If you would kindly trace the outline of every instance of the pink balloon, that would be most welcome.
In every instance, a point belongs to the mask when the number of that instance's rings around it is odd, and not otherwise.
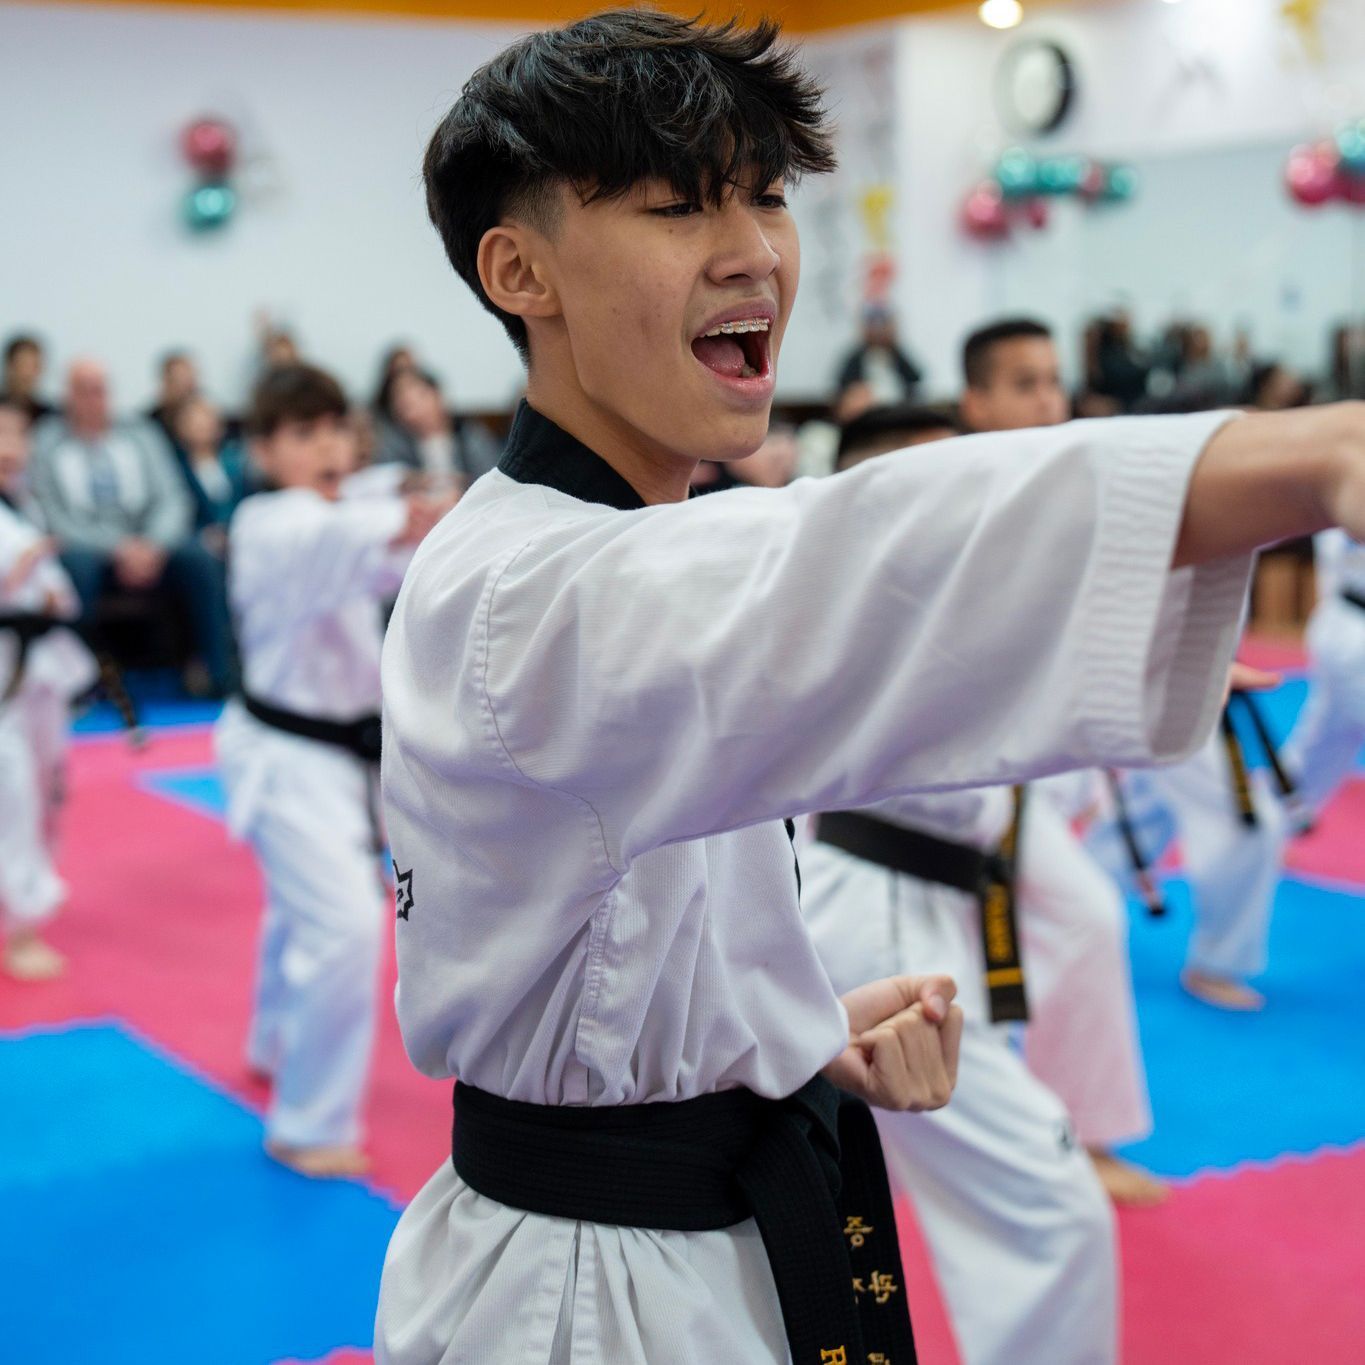
[[[1008,235],[1009,225],[1002,195],[998,187],[992,183],[983,183],[969,195],[964,205],[962,216],[963,225],[968,234],[979,239],[993,239]]]
[[[218,177],[224,175],[231,168],[236,152],[236,136],[232,126],[217,118],[205,117],[190,123],[182,133],[181,142],[182,152],[192,166],[206,176]]]
[[[1336,160],[1334,155],[1329,155],[1324,148],[1316,146],[1300,146],[1291,153],[1286,169],[1286,185],[1292,197],[1305,206],[1314,207],[1324,204],[1340,192]]]

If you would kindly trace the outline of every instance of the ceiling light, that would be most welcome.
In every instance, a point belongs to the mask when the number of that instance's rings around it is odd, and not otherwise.
[[[1023,7],[1019,0],[983,0],[978,11],[980,19],[988,26],[999,29],[1007,29],[1017,26],[1023,18]]]

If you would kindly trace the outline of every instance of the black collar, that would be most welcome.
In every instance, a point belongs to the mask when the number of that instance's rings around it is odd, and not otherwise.
[[[646,504],[632,486],[600,456],[522,400],[515,417],[498,468],[504,474],[520,483],[547,486],[582,501],[597,503],[621,510],[642,509]]]

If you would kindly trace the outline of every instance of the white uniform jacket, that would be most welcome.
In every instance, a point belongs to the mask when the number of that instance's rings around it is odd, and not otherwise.
[[[381,600],[396,591],[412,551],[390,548],[407,520],[406,504],[397,497],[366,497],[333,502],[306,488],[256,494],[242,502],[231,523],[229,549],[229,595],[241,656],[244,692],[274,706],[310,717],[347,721],[378,711],[380,655],[383,635]],[[273,763],[323,762],[354,767],[348,755],[262,724],[232,700],[218,723],[216,742],[228,776],[228,822],[234,834],[243,835],[258,812]]]
[[[742,1085],[771,1098],[793,1093],[847,1044],[846,1017],[802,923],[785,816],[868,804],[907,791],[1007,783],[1052,769],[1175,758],[1199,744],[1216,717],[1250,565],[1242,559],[1171,573],[1169,563],[1195,458],[1226,415],[1109,421],[945,442],[908,460],[875,460],[835,478],[646,508],[609,465],[525,405],[498,470],[482,478],[419,549],[400,595],[384,652],[384,791],[394,858],[408,891],[398,925],[398,1012],[408,1052],[421,1070],[529,1103],[610,1105],[679,1099]],[[405,1213],[389,1247],[375,1344],[378,1362],[516,1361],[669,1365],[706,1360],[786,1361],[787,1350],[770,1270],[754,1224],[706,1233],[640,1231],[531,1216],[476,1195],[444,1164]]]

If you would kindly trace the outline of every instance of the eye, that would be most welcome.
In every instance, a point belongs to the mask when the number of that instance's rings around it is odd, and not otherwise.
[[[760,207],[770,209],[786,209],[788,205],[788,200],[783,192],[771,192],[756,197],[754,203]]]
[[[689,217],[701,211],[701,206],[695,202],[685,201],[654,208],[649,210],[651,215],[670,219],[680,219]]]

